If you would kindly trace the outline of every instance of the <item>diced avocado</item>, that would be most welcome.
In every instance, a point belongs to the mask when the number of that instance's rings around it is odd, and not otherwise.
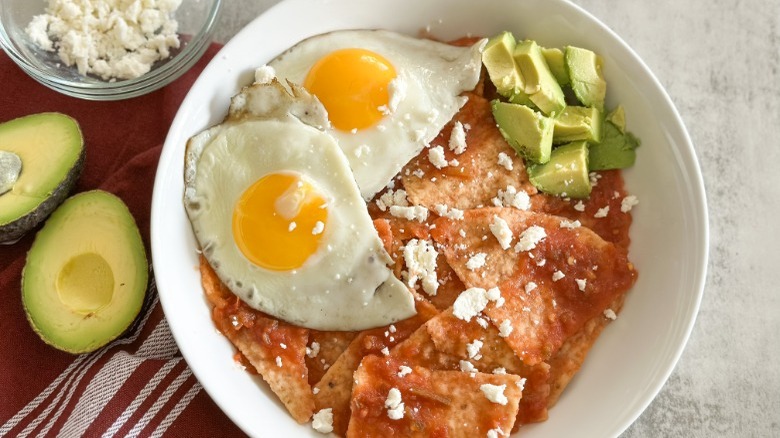
[[[594,107],[567,106],[560,115],[556,117],[553,138],[553,143],[557,144],[570,142],[580,140],[586,140],[593,143],[597,143],[601,141],[601,134],[603,122],[602,113]]]
[[[516,44],[513,54],[517,66],[524,80],[524,86],[523,90],[526,94],[531,95],[541,90],[541,79],[542,71],[546,62],[540,62],[539,58],[544,59],[542,55],[539,46],[532,40],[525,40]]]
[[[586,49],[569,46],[565,50],[565,63],[569,76],[572,89],[578,100],[585,106],[592,106],[604,111],[604,101],[606,93],[606,82],[604,79],[602,71],[602,61],[600,57],[593,52]]]
[[[625,113],[622,105],[618,105],[614,110],[607,114],[605,120],[610,122],[622,133],[626,133],[626,128]]]
[[[78,194],[68,199],[52,214],[38,233],[28,254],[22,277],[22,300],[27,317],[32,327],[44,342],[66,352],[79,353],[92,351],[106,344],[124,332],[139,313],[144,299],[148,278],[148,266],[143,242],[133,217],[124,203],[112,194],[97,190]]]
[[[0,242],[14,242],[45,219],[67,196],[81,173],[85,157],[84,141],[78,123],[69,116],[58,113],[40,113],[19,118],[0,124],[0,179],[4,187],[0,195]]]
[[[562,50],[557,48],[542,48],[542,53],[550,69],[560,86],[568,85],[570,81],[568,73],[566,69],[564,58],[564,54]]]
[[[574,198],[585,198],[589,196],[591,189],[588,168],[588,145],[586,141],[578,141],[559,146],[552,150],[550,160],[544,164],[535,164],[528,166],[527,170],[530,182],[541,191],[546,193]]]
[[[524,105],[529,107],[535,110],[539,110],[539,109],[530,98],[530,96],[521,90],[518,90],[508,98],[509,102]]]
[[[552,141],[554,122],[549,118],[526,106],[494,100],[491,105],[494,118],[500,131],[510,146],[514,148],[517,153],[534,162],[544,163],[549,160],[552,147]]]
[[[545,115],[552,116],[561,112],[566,106],[564,95],[560,86],[550,70],[538,44],[531,40],[526,40],[517,44],[514,51],[514,58],[526,85],[522,90],[529,98]]]
[[[640,144],[639,139],[629,132],[624,133],[612,122],[606,121],[603,126],[603,133],[601,143],[591,145],[589,153],[589,170],[621,169],[633,166],[636,156],[635,150]]]
[[[485,66],[492,83],[495,85],[499,94],[505,97],[511,96],[516,90],[520,90],[524,88],[523,79],[516,65],[513,55],[516,45],[516,41],[514,37],[510,32],[504,31],[490,39],[483,50],[482,57],[482,61]]]

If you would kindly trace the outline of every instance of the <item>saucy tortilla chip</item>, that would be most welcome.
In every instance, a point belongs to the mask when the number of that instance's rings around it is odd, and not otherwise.
[[[308,330],[282,322],[249,307],[227,289],[221,282],[205,258],[201,257],[200,262],[201,277],[206,296],[212,305],[212,318],[219,331],[236,347],[268,384],[271,389],[279,398],[296,421],[303,424],[311,418],[314,408],[314,401],[308,379],[308,373],[304,358],[308,336]]]
[[[517,358],[492,325],[480,326],[474,321],[466,322],[454,317],[450,309],[431,319],[407,339],[392,350],[390,357],[411,366],[420,366],[434,370],[466,370],[470,367],[484,373],[508,373],[526,379],[525,386],[519,408],[517,421],[521,424],[544,421],[547,417],[548,397],[550,390],[548,380],[550,366],[544,362],[529,368]],[[466,344],[478,340],[483,343],[474,357],[470,357]]]
[[[429,319],[437,313],[436,309],[430,304],[424,301],[417,301],[417,315],[389,326],[362,331],[357,336],[324,375],[314,388],[315,405],[317,410],[331,408],[333,416],[333,427],[335,432],[343,436],[346,431],[350,413],[349,406],[353,383],[353,374],[364,357],[368,355],[377,355],[384,356],[393,347],[408,337]]]
[[[430,210],[435,210],[436,205],[442,204],[451,208],[466,209],[492,205],[492,198],[496,197],[499,190],[505,190],[509,185],[530,195],[537,193],[537,189],[529,182],[523,161],[506,142],[496,126],[489,101],[479,95],[467,93],[468,101],[450,122],[421,154],[407,164],[401,172],[403,185],[412,204],[424,206]],[[460,155],[449,149],[449,144],[453,128],[457,123],[464,127],[466,148]],[[448,166],[438,169],[429,159],[429,150],[441,146]],[[512,162],[511,170],[498,164],[501,152]]]
[[[415,332],[402,342],[395,346],[390,352],[390,357],[404,364],[418,366],[438,370],[455,370],[459,369],[459,360],[456,356],[442,352],[437,349],[427,329],[427,323],[417,329]]]
[[[452,305],[459,295],[465,288],[463,283],[452,268],[448,264],[446,258],[443,254],[439,254],[437,258],[437,264],[436,271],[439,284],[436,296],[425,296],[438,310],[444,310],[452,306]]]
[[[375,214],[374,225],[386,249],[392,258],[394,274],[399,278],[404,279],[408,270],[403,253],[406,243],[413,239],[430,240],[429,222],[410,221],[389,216],[375,208]],[[438,310],[443,310],[451,306],[454,301],[463,289],[463,284],[448,264],[444,255],[438,255],[436,259],[436,277],[439,285],[435,294],[426,293],[421,286],[421,282],[411,285],[417,293],[433,304]]]
[[[324,375],[328,368],[334,364],[338,358],[348,347],[351,342],[358,334],[358,332],[346,332],[309,330],[309,342],[307,347],[305,360],[308,371],[308,380],[312,387],[316,385]]]
[[[416,437],[444,436],[451,437],[485,437],[490,429],[502,436],[510,431],[514,424],[521,394],[521,380],[518,376],[477,373],[473,375],[457,371],[434,371],[421,367],[412,367],[411,372],[405,373],[400,372],[400,362],[389,358],[366,356],[356,372],[351,404],[352,410],[347,437],[386,437],[393,436]],[[398,397],[394,397],[390,392],[395,392]]]
[[[478,323],[476,319],[467,322],[453,315],[452,309],[448,309],[430,320],[425,326],[438,350],[451,355],[459,359],[468,361],[477,369],[484,372],[489,372],[497,368],[505,368],[509,373],[521,374],[525,367],[504,339],[500,337],[497,329],[485,319],[484,327]]]
[[[605,241],[585,227],[570,228],[559,217],[507,208],[486,208],[467,211],[464,221],[437,219],[433,239],[440,243],[449,263],[467,287],[487,288],[498,287],[505,302],[500,306],[490,303],[483,310],[491,322],[505,332],[505,340],[525,364],[534,365],[552,357],[567,338],[579,331],[588,320],[600,314],[619,296],[625,293],[634,283],[636,275],[624,249]],[[519,252],[511,246],[505,250],[490,230],[490,225],[496,222],[496,216],[504,221],[514,237],[513,243],[522,242]],[[480,254],[485,261],[484,266],[475,269],[470,263],[473,257]],[[465,229],[465,238],[458,232]]]
[[[567,199],[541,194],[533,197],[532,204],[533,210],[577,220],[585,227],[589,228],[605,240],[627,249],[630,243],[629,229],[632,222],[632,216],[630,210],[622,211],[623,200],[627,195],[621,173],[618,169],[591,173],[591,178],[595,183],[589,198],[585,200]]]
[[[391,257],[393,261],[393,271],[396,277],[403,280],[404,258],[403,253],[405,243],[411,239],[415,238],[424,240],[429,238],[428,224],[392,217],[377,210],[373,223],[383,243],[385,249]]]
[[[589,351],[604,328],[610,323],[610,319],[603,314],[596,316],[587,322],[581,330],[567,340],[553,357],[549,358],[550,370],[550,394],[547,406],[552,407],[575,375],[580,369]],[[608,308],[617,314],[622,307],[625,296],[619,296]]]

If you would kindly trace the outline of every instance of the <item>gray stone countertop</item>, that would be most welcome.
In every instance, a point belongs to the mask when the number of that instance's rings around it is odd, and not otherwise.
[[[707,283],[698,319],[684,353],[671,376],[655,400],[623,436],[631,437],[780,437],[780,226],[780,32],[780,1],[774,0],[655,0],[578,0],[574,2],[592,13],[624,39],[647,64],[667,90],[690,132],[703,173],[709,205],[711,241]],[[225,43],[247,23],[278,2],[274,0],[226,0],[215,40]]]

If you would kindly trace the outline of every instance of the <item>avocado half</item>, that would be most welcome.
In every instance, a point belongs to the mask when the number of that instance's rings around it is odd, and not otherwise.
[[[0,197],[0,243],[13,243],[45,219],[67,196],[75,184],[84,166],[85,151],[82,133],[76,120],[64,114],[58,113],[40,113],[19,118],[0,124],[0,155],[6,158],[0,161],[0,177],[4,182]]]
[[[93,351],[121,335],[131,324],[139,313],[143,303],[148,283],[148,264],[142,239],[133,217],[121,199],[107,192],[97,190],[74,195],[55,210],[38,233],[28,254],[22,277],[22,299],[26,315],[33,329],[46,343],[66,352],[81,353]]]

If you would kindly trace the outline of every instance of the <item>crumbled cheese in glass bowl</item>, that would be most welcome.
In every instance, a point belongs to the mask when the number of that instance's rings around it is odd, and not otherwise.
[[[15,63],[37,81],[59,92],[88,100],[121,100],[145,94],[167,85],[189,69],[202,56],[210,42],[223,0],[4,0],[0,4],[0,45]]]

